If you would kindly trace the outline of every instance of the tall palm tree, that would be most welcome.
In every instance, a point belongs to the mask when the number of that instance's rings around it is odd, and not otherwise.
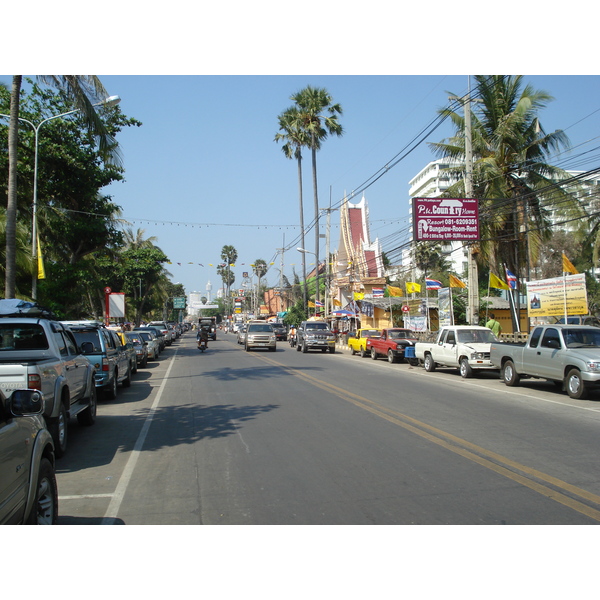
[[[282,148],[284,155],[290,159],[294,158],[297,160],[298,176],[299,202],[300,224],[300,244],[303,249],[305,246],[305,237],[303,203],[302,172],[302,147],[308,146],[309,139],[303,129],[299,111],[297,107],[293,106],[284,111],[278,116],[279,128],[280,132],[275,135],[274,141],[278,142],[281,141],[285,142]],[[304,253],[302,253],[303,293],[304,308],[307,308],[307,297],[308,299],[306,276],[306,258]]]
[[[138,228],[135,234],[131,228],[124,229],[124,242],[125,250],[130,249],[135,249],[152,247],[158,239],[155,235],[144,239],[145,229]]]
[[[260,294],[261,286],[261,280],[266,274],[268,270],[267,264],[264,259],[258,259],[254,261],[252,266],[254,274],[257,276],[258,280],[257,286],[258,294]]]
[[[343,129],[338,120],[338,115],[342,115],[342,106],[338,103],[334,104],[331,94],[324,88],[317,88],[310,85],[290,97],[295,103],[299,112],[300,125],[307,138],[307,144],[311,151],[314,205],[315,217],[315,245],[316,267],[316,291],[315,300],[319,301],[319,218],[316,153],[320,148],[323,141],[330,135],[343,136]]]
[[[537,115],[553,98],[548,93],[523,84],[523,76],[476,76],[478,101],[474,106],[472,116],[472,134],[474,195],[481,200],[480,208],[482,240],[480,260],[485,260],[494,270],[500,270],[503,262],[515,273],[522,273],[530,255],[534,257],[541,244],[551,234],[548,210],[551,206],[579,210],[573,196],[564,190],[559,183],[569,177],[568,173],[549,164],[552,153],[570,145],[563,130],[545,134]],[[430,145],[438,156],[454,159],[459,166],[449,170],[460,176],[464,168],[465,147],[464,142],[464,116],[447,108],[439,111],[450,118],[456,130],[455,137]],[[464,179],[447,190],[446,195],[464,196]]]
[[[105,160],[121,161],[116,140],[108,132],[104,123],[94,108],[93,104],[106,98],[108,94],[97,76],[87,75],[78,76],[74,75],[47,75],[37,77],[45,84],[55,87],[63,92],[74,104],[75,108],[80,110],[86,121],[88,129],[97,137],[101,153],[105,156]],[[14,298],[16,277],[16,246],[17,183],[18,135],[19,104],[22,81],[22,75],[15,75],[12,82],[8,139],[9,168],[7,201],[5,291],[5,298]]]
[[[234,265],[238,257],[237,250],[231,245],[223,245],[221,252],[221,258],[224,262],[224,266],[221,267],[221,275],[226,287],[226,306],[230,306],[230,288],[236,277],[231,272],[231,266]]]

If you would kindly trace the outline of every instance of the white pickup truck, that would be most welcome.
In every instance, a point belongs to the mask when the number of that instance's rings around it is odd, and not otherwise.
[[[489,328],[478,326],[449,326],[441,329],[435,342],[416,342],[415,347],[415,357],[423,364],[426,371],[434,371],[437,367],[458,369],[463,378],[472,377],[475,370],[492,369],[498,369],[490,362],[490,347],[493,342],[499,341]]]
[[[516,344],[496,342],[492,344],[490,358],[494,365],[501,370],[501,378],[507,386],[517,386],[521,378],[539,378],[553,381],[565,391],[571,398],[582,399],[587,397],[590,388],[600,384],[600,328],[591,326],[555,324],[534,327],[526,344]]]
[[[17,389],[37,389],[43,393],[45,406],[43,415],[54,442],[56,457],[62,457],[67,447],[68,418],[77,416],[79,423],[83,425],[91,425],[95,423],[97,406],[95,379],[95,369],[81,353],[71,331],[61,323],[52,319],[47,312],[27,302],[16,300],[0,300],[0,389],[7,398]]]

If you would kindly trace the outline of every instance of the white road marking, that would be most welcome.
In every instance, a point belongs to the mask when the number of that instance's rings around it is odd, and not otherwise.
[[[102,521],[101,525],[113,524],[116,519],[122,502],[136,465],[156,410],[159,404],[171,370],[174,364],[178,350],[177,348],[170,360],[170,363],[153,404],[137,439],[133,449],[121,476],[104,517]]]

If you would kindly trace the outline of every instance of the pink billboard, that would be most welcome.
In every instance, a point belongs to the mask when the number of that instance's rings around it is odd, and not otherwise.
[[[479,240],[479,224],[478,199],[452,198],[413,198],[413,240],[418,241],[474,241]]]

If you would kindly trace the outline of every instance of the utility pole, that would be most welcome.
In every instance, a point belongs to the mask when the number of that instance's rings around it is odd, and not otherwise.
[[[478,269],[475,257],[475,248],[473,244],[468,244],[468,302],[467,319],[470,325],[478,325],[479,321],[479,301],[478,278]],[[472,143],[470,99],[470,76],[468,76],[468,87],[467,98],[464,104],[465,136],[465,194],[466,198],[473,198],[473,192],[472,151]]]

